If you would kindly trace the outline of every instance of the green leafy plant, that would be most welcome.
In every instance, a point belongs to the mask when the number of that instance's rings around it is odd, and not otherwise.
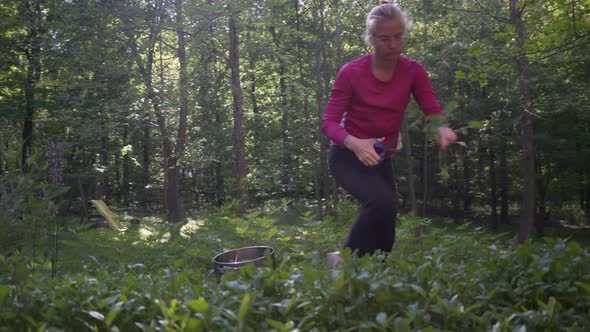
[[[231,210],[220,208],[192,217],[203,225],[186,237],[164,235],[179,227],[150,221],[142,226],[153,229],[152,237],[141,239],[139,226],[130,227],[125,235],[118,235],[111,229],[87,229],[69,226],[63,237],[63,265],[55,278],[39,269],[32,269],[21,254],[0,258],[0,325],[17,331],[35,329],[155,331],[210,331],[227,330],[250,331],[395,331],[433,330],[460,331],[509,331],[516,330],[581,331],[590,327],[590,251],[575,242],[550,237],[541,242],[507,246],[503,236],[489,233],[485,229],[468,225],[454,227],[418,217],[400,216],[398,238],[392,254],[356,257],[347,250],[342,250],[343,264],[339,269],[330,269],[324,255],[336,247],[348,228],[346,222],[320,221],[312,214],[303,213],[296,224],[278,224],[275,216],[260,212],[248,212],[242,218]],[[218,279],[213,272],[211,258],[224,249],[253,244],[261,241],[277,249],[277,268],[248,266],[227,272]]]

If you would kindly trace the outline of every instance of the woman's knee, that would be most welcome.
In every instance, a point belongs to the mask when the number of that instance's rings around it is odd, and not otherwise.
[[[376,213],[395,216],[397,213],[397,206],[395,198],[395,195],[386,195],[388,196],[377,197],[372,199],[368,202],[367,207],[376,212]]]

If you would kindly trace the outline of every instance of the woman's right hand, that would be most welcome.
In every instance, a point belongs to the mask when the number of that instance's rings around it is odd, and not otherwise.
[[[376,141],[373,139],[361,139],[351,135],[348,135],[344,141],[344,146],[350,150],[354,152],[359,161],[368,167],[377,165],[380,163],[381,159],[375,150],[374,145]],[[377,141],[382,143],[385,138],[386,137],[381,137]]]

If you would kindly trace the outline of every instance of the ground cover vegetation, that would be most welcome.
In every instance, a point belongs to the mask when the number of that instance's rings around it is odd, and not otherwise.
[[[130,224],[127,233],[118,233],[108,228],[90,229],[73,221],[61,223],[59,247],[55,250],[40,244],[36,260],[28,249],[0,259],[0,330],[13,331],[39,330],[150,331],[415,331],[584,331],[590,327],[590,251],[575,242],[554,237],[518,245],[510,234],[500,234],[468,224],[458,226],[417,217],[400,216],[398,241],[392,255],[355,258],[344,252],[345,262],[339,269],[331,269],[326,262],[326,253],[338,247],[349,225],[338,220],[354,218],[355,205],[349,202],[342,205],[338,218],[328,217],[323,220],[285,202],[266,205],[241,216],[238,207],[230,205],[194,216],[179,229],[154,217],[142,217],[142,224]],[[247,266],[219,277],[213,271],[212,256],[226,250],[251,245],[269,245],[276,250],[277,268]],[[48,260],[40,257],[57,251],[59,258]]]

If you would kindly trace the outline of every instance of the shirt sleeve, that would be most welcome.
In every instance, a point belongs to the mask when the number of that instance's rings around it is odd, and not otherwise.
[[[352,96],[352,87],[346,67],[345,65],[337,75],[321,123],[321,130],[326,136],[336,144],[343,145],[345,139],[348,135],[345,129],[340,125],[344,114],[349,108]]]
[[[446,116],[443,112],[432,87],[428,74],[420,64],[416,63],[417,67],[414,77],[414,80],[412,86],[412,93],[422,112],[427,116],[440,116],[445,124],[448,120]]]

